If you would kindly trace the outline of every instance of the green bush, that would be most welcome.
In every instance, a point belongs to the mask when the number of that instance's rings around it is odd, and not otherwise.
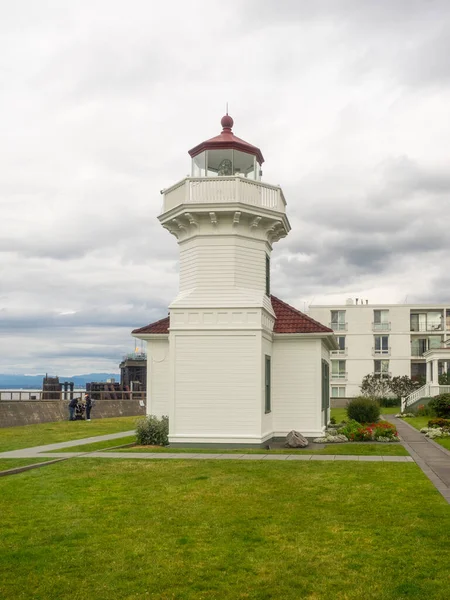
[[[350,420],[343,428],[339,429],[339,433],[344,435],[351,441],[381,441],[385,442],[392,441],[398,441],[398,434],[395,426],[386,421],[379,421],[375,423],[370,423],[362,424],[354,420]]]
[[[380,406],[388,408],[389,407],[396,407],[401,405],[401,400],[400,398],[392,397],[384,397],[377,400]]]
[[[364,397],[356,397],[348,402],[346,409],[349,420],[354,420],[360,423],[372,423],[377,421],[380,416],[380,408],[378,403],[372,399]]]
[[[168,446],[168,428],[169,424],[167,416],[162,416],[161,419],[153,415],[149,415],[145,418],[141,419],[137,422],[136,435],[137,433],[137,443],[141,445],[149,445]]]
[[[450,419],[440,418],[436,418],[428,421],[428,427],[431,428],[437,427],[448,428],[450,429]]]
[[[416,416],[435,416],[434,410],[429,405],[425,404],[420,404],[417,408],[415,412]]]
[[[450,418],[450,394],[442,394],[435,397],[430,401],[429,406],[433,410],[437,417],[444,418]]]

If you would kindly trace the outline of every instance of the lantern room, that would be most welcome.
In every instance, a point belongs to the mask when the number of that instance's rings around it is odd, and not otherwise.
[[[235,136],[232,129],[234,123],[232,118],[227,114],[221,119],[222,132],[217,136],[201,143],[189,151],[192,161],[192,167],[191,176],[200,178],[209,177],[242,177],[252,180],[259,181],[262,175],[261,166],[264,160],[260,149]]]

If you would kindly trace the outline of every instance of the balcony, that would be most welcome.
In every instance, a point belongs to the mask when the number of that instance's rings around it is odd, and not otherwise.
[[[329,327],[334,331],[347,331],[347,323],[334,322],[330,322],[332,323],[329,323]]]
[[[412,348],[411,351],[411,356],[418,358],[423,358],[423,355],[427,350],[415,348]]]
[[[410,325],[410,331],[413,332],[430,332],[443,331],[443,326],[440,324],[412,323]]]
[[[286,200],[280,187],[248,179],[240,176],[234,177],[206,177],[202,178],[188,177],[167,189],[163,190],[163,212],[166,212],[182,204],[234,203],[238,202],[273,210],[285,213]]]
[[[334,350],[330,351],[330,356],[332,357],[343,356],[347,356],[347,348],[343,349]]]
[[[331,373],[331,379],[334,380],[347,380],[347,372],[342,372],[338,373]]]
[[[372,355],[375,356],[389,356],[391,352],[391,348],[389,347],[386,349],[380,349],[372,348]]]
[[[390,331],[391,327],[391,323],[389,322],[379,322],[381,323],[372,322],[372,330],[375,331]]]

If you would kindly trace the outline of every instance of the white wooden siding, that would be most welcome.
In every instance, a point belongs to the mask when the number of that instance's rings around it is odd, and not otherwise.
[[[276,435],[284,435],[292,429],[298,430],[305,435],[318,435],[322,432],[321,418],[321,340],[311,340],[298,338],[289,340],[275,338],[273,345],[272,369],[273,379],[272,389],[273,427]]]
[[[173,338],[176,346],[175,381],[175,422],[171,428],[171,435],[212,436],[250,436],[260,435],[260,367],[260,354],[257,350],[257,342],[256,335],[177,335]]]
[[[147,342],[147,414],[152,414],[159,417],[169,414],[169,343],[168,337],[162,340],[152,340]]]

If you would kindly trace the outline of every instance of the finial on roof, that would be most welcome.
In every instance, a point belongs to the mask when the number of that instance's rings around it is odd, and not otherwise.
[[[221,122],[221,124],[224,130],[231,130],[233,126],[234,122],[231,116],[228,115],[228,112],[226,115],[222,117]]]

